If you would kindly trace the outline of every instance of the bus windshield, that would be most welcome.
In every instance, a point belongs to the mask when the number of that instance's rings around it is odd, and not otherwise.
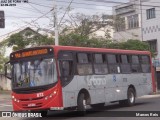
[[[39,59],[27,61],[23,61],[16,63],[13,64],[13,89],[22,88],[34,87],[38,86],[42,86],[52,84],[56,82],[57,82],[57,78],[56,67],[55,61],[52,57],[51,59]]]

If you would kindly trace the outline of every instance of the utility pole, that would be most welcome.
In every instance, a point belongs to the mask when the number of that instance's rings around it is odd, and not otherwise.
[[[140,3],[140,12],[141,16],[140,14],[141,18],[141,36],[143,42],[143,20],[142,11],[143,13],[142,8],[142,4],[141,0],[139,1]]]
[[[57,16],[57,11],[56,0],[54,0],[53,3],[53,10],[54,22],[55,36],[55,45],[59,45],[59,37],[58,29],[58,25],[57,21],[58,23]]]

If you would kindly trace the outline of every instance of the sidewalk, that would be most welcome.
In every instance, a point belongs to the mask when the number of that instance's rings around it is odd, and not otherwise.
[[[11,91],[0,91],[0,100],[4,99],[3,100],[5,99],[7,100],[11,99]]]

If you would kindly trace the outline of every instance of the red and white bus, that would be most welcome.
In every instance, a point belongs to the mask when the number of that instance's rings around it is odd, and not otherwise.
[[[63,110],[73,108],[80,111],[85,111],[87,105],[91,105],[95,109],[101,106],[104,106],[105,103],[113,102],[117,102],[131,106],[135,104],[135,98],[140,96],[149,94],[155,91],[155,83],[153,74],[153,70],[151,60],[151,56],[150,52],[146,51],[126,50],[112,49],[92,48],[83,47],[63,46],[44,46],[40,47],[28,48],[11,53],[10,58],[10,63],[12,67],[11,77],[12,83],[12,95],[13,111],[42,111],[46,114],[48,110]]]

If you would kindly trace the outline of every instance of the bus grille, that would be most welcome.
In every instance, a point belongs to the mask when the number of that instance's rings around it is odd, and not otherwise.
[[[20,101],[29,101],[42,99],[44,97],[39,97],[41,98],[32,98],[24,99],[20,99]]]
[[[37,108],[42,107],[42,103],[36,103],[36,105],[34,106],[28,106],[28,104],[23,104],[22,107],[25,108]]]

